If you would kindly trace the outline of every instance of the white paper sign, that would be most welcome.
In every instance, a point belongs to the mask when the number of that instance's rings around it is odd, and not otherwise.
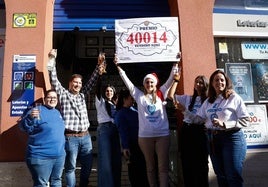
[[[146,62],[152,62],[175,61],[179,60],[176,57],[179,51],[180,51],[179,46],[178,17],[154,17],[152,18],[141,18],[127,19],[115,20],[115,39],[116,51],[118,58],[118,63]]]
[[[267,116],[266,105],[247,105],[247,108],[250,115],[250,122],[248,127],[243,129],[247,143],[247,145],[264,145],[264,144],[268,145],[268,131]]]

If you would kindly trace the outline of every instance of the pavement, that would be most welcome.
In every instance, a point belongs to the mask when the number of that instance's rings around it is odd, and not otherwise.
[[[245,183],[244,187],[268,187],[268,149],[263,149],[261,150],[248,150],[246,160],[244,166],[243,174]],[[26,166],[24,162],[0,162],[0,187],[32,187],[32,182],[31,177]],[[183,183],[181,180],[181,176],[179,170],[179,163],[173,162],[173,166],[171,167],[170,180],[170,187],[183,187]],[[92,173],[90,177],[90,182],[89,187],[97,187],[97,176],[96,158],[93,164],[93,168]],[[122,178],[122,187],[131,187],[128,179],[127,170],[127,166],[123,161]],[[209,177],[210,187],[217,187],[216,178],[210,163],[210,168]],[[78,166],[77,173],[79,173],[79,168]]]

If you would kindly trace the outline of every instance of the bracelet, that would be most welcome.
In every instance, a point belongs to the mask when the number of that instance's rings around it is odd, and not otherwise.
[[[173,78],[174,82],[179,82],[179,80],[175,79],[174,80]]]

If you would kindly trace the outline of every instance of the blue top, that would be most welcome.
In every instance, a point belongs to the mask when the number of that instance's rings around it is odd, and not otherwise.
[[[128,108],[124,107],[123,107],[116,113],[115,118],[115,124],[117,125],[121,139],[121,142],[123,149],[129,149],[130,145],[133,144],[137,144],[138,140],[138,118],[138,114],[137,110],[133,107]]]
[[[26,132],[29,136],[28,141],[27,153],[26,157],[45,158],[52,158],[59,157],[65,155],[65,138],[64,133],[65,127],[64,122],[60,113],[57,109],[53,108],[49,108],[43,105],[41,108],[40,120],[36,118],[32,118],[30,114],[31,110],[27,112],[27,113],[21,120],[19,125],[22,131]]]

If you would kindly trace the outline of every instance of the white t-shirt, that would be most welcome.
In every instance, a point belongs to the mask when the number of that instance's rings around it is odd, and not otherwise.
[[[110,122],[114,123],[114,119],[110,117],[108,113],[107,112],[106,107],[105,100],[102,96],[100,99],[100,101],[96,95],[95,97],[95,104],[97,112],[97,120],[99,124],[101,123]]]
[[[235,128],[240,128],[244,127],[239,123],[238,124],[238,119],[249,116],[246,106],[241,98],[238,94],[234,93],[227,99],[224,99],[222,95],[218,96],[214,103],[209,103],[207,99],[203,104],[199,110],[198,109],[197,115],[204,119],[206,119],[205,124],[205,126],[209,129],[213,129],[217,130],[218,129],[217,128],[213,126],[212,121],[213,118],[217,118],[225,123],[226,129]],[[218,130],[221,130],[220,127]]]

